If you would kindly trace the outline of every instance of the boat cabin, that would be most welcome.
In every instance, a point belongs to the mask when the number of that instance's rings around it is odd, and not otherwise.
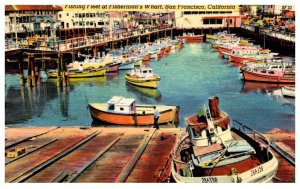
[[[218,101],[218,97],[215,96],[209,99],[209,108],[204,107],[199,109],[198,114],[190,117],[186,119],[187,126],[187,130],[193,146],[207,146],[216,143],[221,143],[232,139],[230,128],[230,121],[229,117],[226,113],[219,110]]]
[[[136,102],[135,104],[135,99],[131,98],[127,98],[118,96],[113,96],[107,103],[107,111],[110,112],[124,114],[134,114],[136,111],[136,106],[135,108]]]
[[[143,68],[135,69],[130,72],[130,75],[139,77],[140,78],[149,78],[154,76],[153,70],[150,68],[145,67]]]

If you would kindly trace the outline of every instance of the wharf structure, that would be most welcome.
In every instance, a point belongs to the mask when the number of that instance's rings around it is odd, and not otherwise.
[[[28,183],[47,182],[80,182],[139,182],[143,183],[162,182],[170,182],[170,173],[169,169],[173,151],[175,144],[187,133],[183,130],[178,128],[161,128],[158,130],[151,128],[109,127],[14,127],[6,127],[5,132],[5,182],[9,183],[24,182]],[[278,170],[272,182],[295,182],[295,133],[282,130],[275,129],[265,134],[272,141],[272,148],[276,157],[280,162]]]
[[[230,5],[226,6],[208,5],[199,6],[197,11],[189,7],[181,11],[177,10],[157,13],[157,11],[150,12],[136,11],[110,11],[94,12],[75,10],[77,11],[70,11],[66,10],[62,7],[49,5],[29,6],[17,5],[7,5],[5,14],[6,26],[5,55],[5,64],[6,68],[18,68],[20,73],[26,67],[29,74],[36,67],[45,70],[49,68],[49,65],[55,65],[63,71],[66,64],[72,62],[76,59],[76,53],[80,52],[86,54],[91,54],[95,58],[100,52],[100,56],[106,54],[109,50],[126,46],[135,43],[153,42],[156,38],[181,36],[188,34],[201,35],[210,34],[220,31],[226,30],[230,33],[236,33],[241,36],[257,39],[263,47],[274,49],[278,52],[283,53],[288,49],[292,56],[295,51],[295,42],[270,36],[253,31],[241,28],[241,15],[239,9],[240,5]],[[46,35],[43,37],[36,37],[36,42],[30,42],[30,37],[34,38],[35,34]],[[23,85],[24,81],[21,74],[21,85]]]

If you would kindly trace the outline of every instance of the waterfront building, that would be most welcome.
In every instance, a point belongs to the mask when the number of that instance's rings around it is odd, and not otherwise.
[[[241,25],[241,17],[240,10],[238,5],[201,5],[203,6],[199,6],[195,7],[195,6],[186,7],[190,9],[183,11],[175,11],[176,27],[181,28],[211,28],[230,27],[228,28],[236,27],[240,27]],[[198,9],[193,9],[196,8]]]
[[[60,24],[57,13],[62,10],[62,6],[50,5],[5,5],[5,34],[26,33],[31,33],[29,32],[36,33],[42,31],[48,31],[49,36],[53,34],[53,30],[59,28]]]

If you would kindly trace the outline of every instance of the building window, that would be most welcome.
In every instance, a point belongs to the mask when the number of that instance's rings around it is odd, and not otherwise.
[[[210,24],[216,24],[216,19],[209,19]]]
[[[231,18],[230,20],[230,24],[232,24],[233,23]]]
[[[69,28],[69,23],[66,23],[66,28]]]
[[[61,14],[59,14],[59,18],[61,18]]]
[[[222,24],[223,22],[223,20],[221,19],[203,19],[203,23],[204,25],[213,24]]]
[[[66,13],[66,16],[69,16],[69,13]]]
[[[89,17],[89,13],[86,13],[86,17]]]
[[[191,14],[191,12],[189,11],[184,11],[185,16],[186,15]]]
[[[78,13],[75,13],[75,18],[79,17],[78,16]]]
[[[204,19],[203,22],[203,24],[207,25],[208,23],[209,25],[209,19]]]
[[[216,24],[222,24],[222,21],[224,20],[220,19],[216,19]]]

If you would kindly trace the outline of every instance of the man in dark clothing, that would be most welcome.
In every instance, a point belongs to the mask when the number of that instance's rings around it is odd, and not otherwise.
[[[158,122],[158,121],[160,114],[158,110],[157,111],[156,106],[152,107],[154,108],[154,128],[159,129]]]

